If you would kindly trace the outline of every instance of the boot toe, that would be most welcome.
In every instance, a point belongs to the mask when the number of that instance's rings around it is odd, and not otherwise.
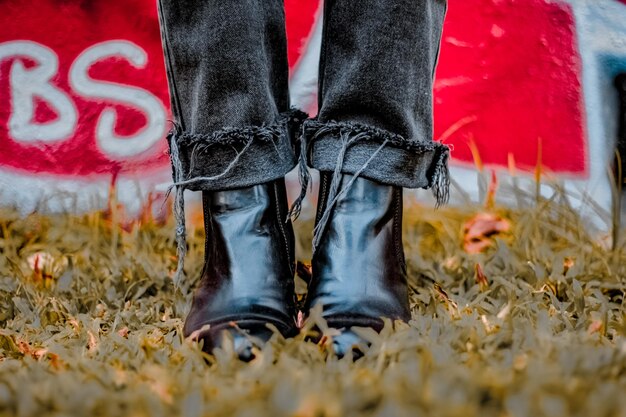
[[[352,351],[352,357],[354,361],[362,357],[369,346],[369,343],[359,336],[351,329],[343,329],[340,334],[332,337],[332,344],[334,353],[338,358],[342,358]]]
[[[295,305],[293,272],[295,247],[293,229],[290,222],[286,222],[288,205],[284,179],[279,179],[268,183],[230,190],[202,191],[205,234],[205,265],[197,287],[194,292],[191,307],[183,328],[183,335],[204,341],[203,350],[210,354],[216,348],[221,348],[229,354],[234,351],[244,361],[252,360],[257,349],[263,347],[274,333],[266,326],[271,323],[285,338],[295,333]]]
[[[328,327],[340,330],[340,335],[333,337],[333,346],[336,354],[340,357],[352,352],[354,358],[361,357],[370,345],[353,331],[358,327],[370,328],[377,332],[382,330],[384,323],[380,318],[409,320],[410,314],[407,274],[402,243],[402,187],[383,184],[364,178],[343,174],[338,184],[334,173],[322,172],[321,179],[319,205],[315,227],[314,250],[312,261],[312,275],[306,298],[305,311],[309,311],[316,306],[322,306],[322,315]]]
[[[249,362],[255,358],[254,349],[260,349],[269,341],[274,333],[262,323],[257,325],[250,325],[245,327],[239,326],[232,326],[217,328],[208,331],[200,338],[204,341],[203,350],[208,353],[212,353],[215,348],[223,348],[228,341],[232,342],[233,349],[239,359],[245,362]]]

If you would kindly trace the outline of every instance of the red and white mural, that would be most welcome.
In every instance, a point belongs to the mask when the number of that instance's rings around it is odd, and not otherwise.
[[[7,99],[0,108],[0,136],[2,143],[0,166],[22,172],[79,177],[146,170],[162,169],[168,161],[163,140],[169,105],[155,5],[149,0],[131,0],[106,2],[36,0],[28,2],[10,1],[0,4],[4,16],[0,36],[0,93]]]
[[[171,179],[164,135],[169,128],[169,102],[155,0],[113,0],[105,2],[82,0],[6,0],[0,3],[0,98],[0,202],[31,210],[47,199],[50,209],[73,208],[66,205],[98,204],[92,196],[106,197],[112,178],[118,183],[121,200],[134,210],[149,190]],[[435,87],[435,137],[453,146],[453,174],[458,183],[476,183],[471,170],[477,154],[485,166],[509,168],[513,160],[517,171],[533,171],[539,157],[545,171],[564,178],[590,194],[603,205],[607,201],[608,183],[605,170],[611,153],[610,132],[589,126],[611,115],[596,108],[598,97],[590,87],[605,74],[595,64],[597,38],[584,28],[604,19],[626,18],[626,7],[621,0],[598,0],[592,4],[584,0],[450,0]],[[321,25],[320,0],[285,0],[293,103],[314,112]],[[617,68],[625,61],[626,48],[611,44],[605,48],[617,55]],[[592,16],[593,7],[605,9]]]

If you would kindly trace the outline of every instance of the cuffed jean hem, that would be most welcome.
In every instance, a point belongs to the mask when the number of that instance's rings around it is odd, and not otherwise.
[[[208,134],[203,134],[184,132],[177,124],[167,137],[169,146],[174,182],[167,192],[175,188],[175,193],[173,209],[176,220],[176,235],[178,262],[174,280],[177,286],[184,278],[184,261],[187,251],[186,238],[184,190],[196,191],[213,191],[240,188],[261,184],[283,177],[296,165],[300,151],[297,140],[297,136],[307,115],[295,108],[280,115],[274,124],[239,128],[228,127]]]
[[[211,191],[241,188],[265,183],[285,176],[298,163],[299,145],[296,139],[302,123],[308,115],[298,110],[294,109],[280,115],[277,121],[272,125],[237,128],[228,127],[208,134],[188,133],[175,128],[168,136],[174,181],[175,186],[194,191]]]
[[[303,149],[307,149],[306,155],[309,166],[318,170],[334,172],[339,168],[341,173],[357,175],[385,184],[411,188],[421,188],[432,189],[438,205],[447,202],[449,191],[449,176],[448,169],[449,147],[438,142],[409,141],[401,136],[385,130],[354,122],[320,122],[314,119],[310,119],[304,122],[302,130]]]

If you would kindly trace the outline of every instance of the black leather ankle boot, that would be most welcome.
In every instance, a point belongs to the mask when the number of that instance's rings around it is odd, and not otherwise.
[[[205,263],[200,283],[194,294],[192,306],[184,326],[184,333],[186,337],[208,325],[198,336],[198,340],[204,340],[204,350],[208,352],[223,343],[226,334],[230,334],[239,357],[243,360],[253,359],[252,345],[261,345],[271,337],[272,333],[266,324],[272,324],[287,338],[297,332],[295,321],[296,312],[294,298],[294,236],[291,223],[284,223],[287,216],[287,201],[283,179],[242,189],[214,192],[203,192],[204,219],[206,236],[205,251]]]
[[[356,357],[360,355],[358,348],[366,344],[350,329],[354,326],[369,327],[379,331],[384,327],[381,317],[408,321],[410,317],[406,269],[402,241],[402,187],[383,185],[359,176],[336,201],[324,228],[318,231],[322,234],[312,260],[312,278],[306,302],[307,310],[320,303],[323,308],[323,315],[330,327],[341,330],[341,334],[333,338],[333,344],[336,355],[342,356],[352,349]],[[316,224],[319,223],[328,204],[330,173],[321,173],[321,181]],[[343,175],[339,189],[343,189],[353,177],[348,175]]]

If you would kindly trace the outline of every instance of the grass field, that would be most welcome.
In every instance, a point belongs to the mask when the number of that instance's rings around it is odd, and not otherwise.
[[[209,357],[181,336],[182,322],[201,266],[203,242],[202,228],[190,229],[190,251],[186,268],[189,279],[176,288],[172,279],[175,262],[172,221],[161,224],[146,217],[139,223],[120,225],[112,212],[94,212],[82,216],[33,214],[24,218],[9,210],[0,212],[0,415],[43,416],[348,416],[626,416],[626,239],[613,246],[601,236],[589,234],[583,220],[560,198],[536,201],[522,209],[471,207],[434,210],[409,202],[405,212],[405,245],[411,280],[413,319],[409,324],[388,325],[380,335],[363,330],[363,335],[372,341],[371,349],[356,364],[347,358],[336,360],[327,344],[305,342],[306,327],[299,338],[284,340],[278,336],[249,364],[238,362],[229,346]],[[311,224],[306,221],[297,223],[300,254],[306,256]],[[299,291],[304,291],[303,281],[297,281]]]

